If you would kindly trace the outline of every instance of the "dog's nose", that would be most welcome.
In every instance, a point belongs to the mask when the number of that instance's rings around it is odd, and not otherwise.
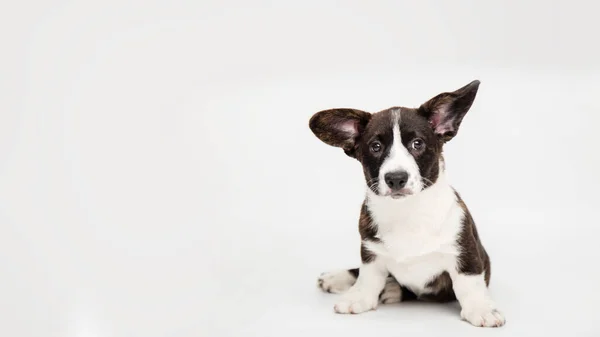
[[[408,178],[408,173],[405,171],[398,171],[394,172],[390,172],[385,174],[384,179],[386,183],[390,188],[393,192],[402,188],[406,185]]]

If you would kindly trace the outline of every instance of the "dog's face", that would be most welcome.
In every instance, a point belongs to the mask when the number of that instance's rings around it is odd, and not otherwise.
[[[439,94],[416,109],[400,107],[390,108],[373,114],[355,109],[331,109],[316,113],[310,120],[309,125],[314,134],[321,140],[330,145],[342,148],[346,154],[361,161],[368,188],[377,195],[398,198],[418,193],[435,182],[440,171],[443,144],[455,136],[464,116],[470,108],[475,98],[480,82],[474,81],[453,92],[447,92]]]

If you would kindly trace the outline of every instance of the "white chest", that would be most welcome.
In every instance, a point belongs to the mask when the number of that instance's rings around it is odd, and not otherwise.
[[[388,270],[396,279],[399,283],[408,288],[416,294],[421,295],[429,292],[426,285],[437,276],[455,265],[456,261],[455,256],[441,253],[431,253],[403,262],[398,262],[390,260],[386,260],[386,266]]]
[[[397,200],[370,196],[367,202],[370,214],[377,226],[377,237],[380,243],[365,242],[367,249],[376,254],[378,259],[382,259],[388,269],[400,283],[408,287],[416,293],[426,292],[425,285],[440,273],[456,266],[456,259],[459,253],[456,243],[461,230],[464,211],[458,204],[454,192],[451,187],[442,180],[419,194],[402,200]]]

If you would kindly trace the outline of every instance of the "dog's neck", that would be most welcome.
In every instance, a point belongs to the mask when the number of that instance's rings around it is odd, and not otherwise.
[[[419,225],[414,219],[420,218],[429,224],[424,223],[420,225],[431,225],[434,226],[444,221],[448,212],[456,202],[456,196],[454,190],[448,182],[444,171],[442,169],[435,183],[421,191],[415,194],[398,199],[394,199],[387,196],[380,196],[367,188],[366,204],[373,218],[381,229],[387,229],[391,230],[397,226],[410,225]]]

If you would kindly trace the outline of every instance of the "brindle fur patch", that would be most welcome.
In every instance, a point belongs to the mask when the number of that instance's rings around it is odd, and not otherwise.
[[[458,269],[459,272],[470,275],[485,273],[484,277],[485,279],[486,285],[489,285],[491,274],[491,265],[489,257],[480,240],[475,223],[465,203],[457,192],[455,191],[457,201],[464,212],[463,226],[457,242],[460,252],[458,259],[459,264]]]
[[[381,241],[376,237],[377,231],[377,227],[371,217],[365,200],[362,205],[359,220],[359,231],[361,238],[362,243],[361,244],[361,258],[363,263],[367,263],[372,262],[375,258],[375,254],[369,251],[365,246],[364,241],[379,242]]]

